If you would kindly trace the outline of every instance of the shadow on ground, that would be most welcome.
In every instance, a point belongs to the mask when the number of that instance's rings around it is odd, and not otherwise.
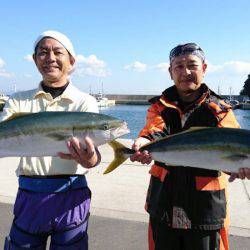
[[[147,225],[146,223],[124,220],[115,219],[97,216],[90,216],[89,231],[89,249],[92,250],[147,250]],[[6,204],[0,203],[0,249],[4,249],[3,248],[4,239],[9,230],[12,220],[12,210],[13,206],[10,204]],[[250,242],[250,238],[241,237],[235,236],[230,236],[230,241],[231,249],[236,250],[249,250]]]

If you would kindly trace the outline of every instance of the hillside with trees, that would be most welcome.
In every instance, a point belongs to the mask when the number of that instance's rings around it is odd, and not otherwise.
[[[248,75],[248,79],[244,82],[244,84],[243,88],[240,92],[241,95],[248,95],[246,96],[250,97],[250,75]]]

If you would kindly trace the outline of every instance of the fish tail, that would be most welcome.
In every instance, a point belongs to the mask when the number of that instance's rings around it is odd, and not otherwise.
[[[134,153],[134,151],[128,148],[122,144],[116,141],[112,141],[108,143],[113,149],[114,151],[114,158],[112,162],[110,164],[106,169],[103,174],[106,174],[111,172],[119,166],[125,161],[128,159],[129,155],[130,155]]]

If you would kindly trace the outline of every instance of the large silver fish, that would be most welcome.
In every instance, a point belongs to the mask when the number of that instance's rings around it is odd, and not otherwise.
[[[99,146],[115,139],[125,134],[130,133],[125,122],[116,118],[103,114],[84,112],[40,112],[36,113],[19,114],[15,115],[9,119],[0,123],[0,157],[21,156],[56,156],[58,152],[68,152],[66,141],[74,136],[78,138],[84,145],[84,137],[89,136],[93,141],[95,146]]]
[[[181,133],[170,136],[148,144],[140,148],[140,151],[148,150],[154,160],[170,165],[185,166],[231,172],[238,172],[238,169],[244,167],[250,167],[250,130],[227,128],[194,128]],[[105,171],[104,173],[109,173],[117,167],[131,155],[136,151],[134,151],[124,147],[123,145],[117,142],[112,142],[113,146],[115,149],[115,159]]]

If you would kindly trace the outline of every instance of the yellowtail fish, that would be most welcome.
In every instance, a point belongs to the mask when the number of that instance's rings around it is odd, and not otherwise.
[[[250,130],[229,128],[195,128],[149,143],[140,148],[140,152],[146,150],[151,154],[153,160],[164,163],[168,165],[200,168],[230,172],[238,172],[238,168],[250,167]],[[135,153],[135,151],[127,148],[118,142],[111,142],[113,148],[115,148],[115,158],[105,171],[105,174],[114,170],[131,155]]]
[[[95,146],[99,146],[115,139],[125,134],[130,133],[125,122],[116,118],[107,115],[87,112],[40,112],[36,113],[17,114],[7,120],[0,123],[0,157],[13,157],[32,156],[36,157],[43,156],[56,156],[58,152],[68,152],[66,141],[73,137],[78,138],[84,147],[84,138],[87,136],[91,138]]]

